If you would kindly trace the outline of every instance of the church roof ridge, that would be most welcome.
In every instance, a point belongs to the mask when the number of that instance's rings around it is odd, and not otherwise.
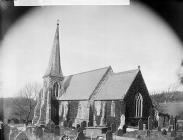
[[[71,74],[63,77],[66,77],[76,75],[83,74],[96,71],[104,69],[108,69],[111,68],[112,70],[111,66],[105,66],[107,67],[99,68],[98,68],[91,70],[86,71],[73,74]]]
[[[125,74],[128,73],[139,72],[141,70],[137,69],[130,69],[132,70],[128,70],[119,72],[113,72],[113,75]]]

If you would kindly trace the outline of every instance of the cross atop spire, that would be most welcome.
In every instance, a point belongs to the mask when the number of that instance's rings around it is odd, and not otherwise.
[[[61,71],[60,56],[60,51],[59,36],[59,20],[57,20],[57,25],[55,34],[52,48],[51,55],[49,60],[49,64],[47,69],[46,72],[43,77],[49,76],[62,77],[63,77],[62,70]]]

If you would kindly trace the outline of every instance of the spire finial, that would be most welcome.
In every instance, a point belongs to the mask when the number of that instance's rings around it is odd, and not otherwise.
[[[138,69],[140,69],[140,65],[138,65]]]
[[[59,25],[60,21],[61,20],[57,19],[57,27]]]

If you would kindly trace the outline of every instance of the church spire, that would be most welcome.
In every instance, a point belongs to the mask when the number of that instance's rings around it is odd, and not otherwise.
[[[43,77],[49,76],[62,77],[63,77],[62,70],[61,71],[60,56],[60,51],[59,36],[59,20],[57,20],[57,25],[55,34],[53,43],[51,55],[49,60],[49,64],[47,69],[46,72]]]

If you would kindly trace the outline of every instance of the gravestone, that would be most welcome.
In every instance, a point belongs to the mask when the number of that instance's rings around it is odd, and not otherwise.
[[[85,129],[87,125],[86,122],[87,121],[83,121],[82,123],[81,121],[81,128],[84,129]]]
[[[69,136],[65,135],[63,135],[61,139],[62,140],[70,140]]]
[[[71,128],[72,128],[72,121],[70,119],[68,122],[68,127]]]
[[[158,131],[161,131],[161,127],[159,125],[158,127]]]
[[[114,123],[112,124],[111,125],[111,130],[113,133],[116,132],[116,124]]]
[[[106,140],[113,140],[113,135],[111,130],[108,130],[106,133]]]
[[[43,136],[43,131],[42,127],[35,127],[34,131],[34,135],[38,138],[44,137]]]
[[[163,128],[162,135],[167,135],[167,131],[164,129]]]
[[[12,128],[11,130],[10,128],[9,139],[10,140],[14,140],[14,139],[18,134],[19,133],[17,128]]]
[[[15,140],[28,140],[28,139],[27,135],[23,132],[20,132],[15,138]]]
[[[174,122],[174,129],[176,132],[177,128],[177,117],[175,117]]]
[[[123,134],[127,132],[126,131],[127,125],[124,125],[123,128]]]
[[[76,129],[79,129],[80,127],[80,125],[78,123],[76,126]]]
[[[153,122],[151,116],[149,116],[148,119],[148,130],[152,130],[153,125],[152,124]]]
[[[88,127],[92,126],[91,122],[89,120],[88,125]]]
[[[26,128],[26,134],[29,139],[31,139],[33,135],[32,136],[34,128],[35,127],[30,127],[30,126]]]
[[[119,136],[123,136],[123,129],[118,129],[117,134]]]
[[[55,131],[54,132],[55,136],[59,136],[60,134],[60,127],[59,126],[55,126]]]
[[[170,125],[168,128],[168,132],[171,132],[172,127]]]
[[[169,124],[170,122],[170,125],[173,125],[174,124],[174,120],[172,115],[170,118]]]
[[[4,136],[5,140],[8,139],[10,132],[10,126],[7,125],[9,124],[5,124],[3,127],[3,132],[2,132]]]
[[[147,130],[146,133],[147,137],[150,137],[150,130]]]
[[[141,118],[138,122],[138,128],[139,130],[143,130],[143,122]]]
[[[120,124],[118,128],[119,129],[123,129],[123,127],[125,124],[125,115],[123,113],[120,118]]]
[[[2,124],[0,120],[0,139],[4,140],[3,127],[3,122]]]
[[[66,120],[63,122],[63,126],[65,127],[68,127],[68,124]]]
[[[146,130],[147,128],[146,124],[143,124],[143,130]]]
[[[141,139],[141,135],[137,135],[136,139],[137,137],[137,140],[139,140]]]
[[[107,121],[106,127],[110,127],[110,123],[108,122]]]
[[[173,130],[171,133],[171,137],[176,137],[176,131]]]
[[[32,134],[32,128],[31,127],[27,127],[26,129],[26,133],[29,135]]]
[[[85,140],[85,137],[83,131],[82,131],[78,133],[76,140]]]
[[[55,128],[55,123],[53,121],[49,121],[47,125],[46,124],[45,132],[48,132],[53,133]]]

